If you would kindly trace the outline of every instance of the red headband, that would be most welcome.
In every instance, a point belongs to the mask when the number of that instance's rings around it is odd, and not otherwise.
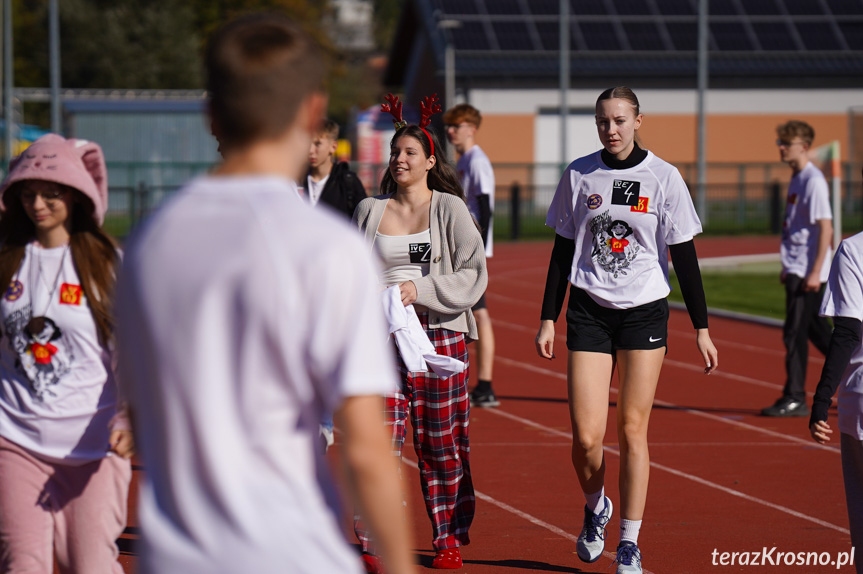
[[[431,155],[434,156],[434,143],[430,133],[424,128],[430,124],[430,116],[443,111],[436,93],[431,96],[427,96],[420,102],[421,118],[418,126],[426,135],[430,143]],[[381,111],[390,113],[394,119],[394,125],[397,130],[408,124],[402,117],[402,104],[397,97],[391,94],[387,94],[385,98],[388,103],[382,104]]]

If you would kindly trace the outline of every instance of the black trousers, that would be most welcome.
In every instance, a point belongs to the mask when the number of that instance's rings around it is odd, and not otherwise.
[[[805,280],[800,276],[788,274],[785,281],[786,299],[786,318],[783,330],[783,339],[786,349],[786,367],[787,379],[782,396],[798,401],[806,402],[805,383],[808,359],[808,341],[810,340],[820,352],[826,355],[829,345],[832,329],[828,320],[818,315],[826,284],[822,284],[818,292],[805,292],[801,290]]]

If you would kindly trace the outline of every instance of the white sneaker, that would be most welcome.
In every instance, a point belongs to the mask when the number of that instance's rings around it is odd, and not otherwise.
[[[585,511],[583,527],[577,541],[577,554],[580,560],[587,563],[591,563],[597,561],[602,554],[604,547],[604,542],[606,535],[606,531],[605,527],[609,521],[612,515],[613,506],[611,501],[608,497],[604,497],[604,507],[600,514],[595,514],[585,506]]]
[[[616,560],[617,566],[616,574],[642,574],[641,559],[641,554],[637,545],[630,541],[621,541],[617,548]]]

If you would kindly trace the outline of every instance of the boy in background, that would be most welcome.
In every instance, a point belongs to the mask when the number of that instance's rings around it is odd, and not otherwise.
[[[327,118],[313,138],[308,155],[309,168],[304,181],[306,195],[311,205],[324,204],[345,215],[350,220],[358,203],[368,195],[356,174],[350,170],[349,164],[345,162],[337,162],[335,157],[339,132],[339,124]]]
[[[459,104],[445,112],[443,119],[448,139],[460,156],[456,168],[464,190],[469,210],[479,224],[486,249],[486,259],[491,258],[493,252],[492,219],[494,205],[495,183],[493,168],[487,156],[474,141],[482,119],[479,110],[468,104]],[[478,335],[477,347],[478,381],[470,396],[471,405],[481,407],[496,407],[500,404],[493,391],[492,384],[495,342],[491,319],[486,304],[485,293],[472,310],[477,323]]]

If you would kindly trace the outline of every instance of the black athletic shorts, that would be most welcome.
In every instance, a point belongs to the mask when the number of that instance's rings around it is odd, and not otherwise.
[[[630,309],[615,309],[604,307],[595,302],[586,292],[573,286],[570,291],[567,313],[567,348],[571,351],[585,351],[612,354],[617,350],[649,350],[667,347],[667,326],[669,314],[668,302],[665,298]]]
[[[472,307],[472,311],[475,311],[487,308],[486,303],[485,291],[477,303]]]

